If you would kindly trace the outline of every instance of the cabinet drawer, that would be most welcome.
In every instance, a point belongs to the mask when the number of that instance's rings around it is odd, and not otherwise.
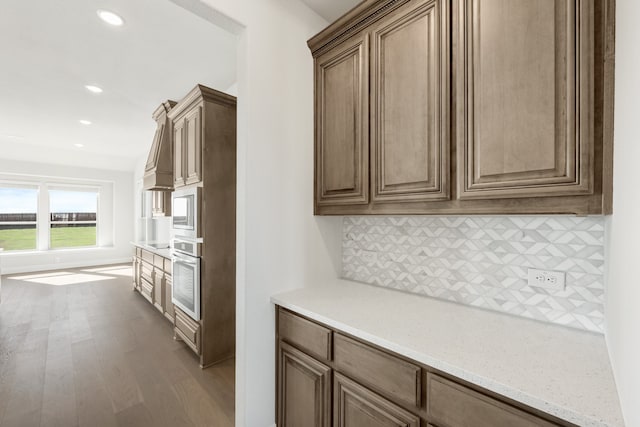
[[[151,283],[153,283],[154,279],[153,276],[153,266],[142,261],[141,266],[141,277]]]
[[[326,360],[331,360],[331,350],[332,334],[331,330],[312,322],[280,309],[278,322],[279,326],[279,335],[281,339],[295,346],[319,359]]]
[[[153,262],[155,267],[159,268],[160,269],[164,269],[164,260],[165,258],[159,255],[154,255],[154,260]]]
[[[557,425],[487,396],[430,372],[427,376],[427,402],[428,412],[432,420],[439,425],[455,427],[478,426],[542,427],[557,426]]]
[[[200,325],[179,309],[174,307],[175,309],[175,326],[174,330],[178,336],[180,336],[188,346],[192,348],[196,353],[200,354]]]
[[[143,296],[152,303],[153,303],[154,293],[154,288],[153,284],[152,284],[145,279],[143,278],[141,281],[140,291]]]
[[[336,370],[341,372],[358,381],[372,389],[397,401],[413,406],[419,407],[421,394],[421,370],[419,366],[408,362],[337,333],[334,336],[334,357]]]
[[[141,250],[141,257],[142,259],[150,264],[153,264],[153,260],[154,254],[150,252],[145,250]]]

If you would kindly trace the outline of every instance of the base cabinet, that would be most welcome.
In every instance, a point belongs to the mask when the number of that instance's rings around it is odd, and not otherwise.
[[[306,426],[313,427],[331,427],[331,368],[287,344],[283,343],[279,346],[278,369],[279,374],[278,401],[278,425],[292,427]]]
[[[174,335],[176,339],[182,339],[196,354],[201,355],[201,328],[199,323],[194,320],[180,309],[174,307]]]
[[[136,246],[134,249],[134,255],[132,260],[133,274],[133,288],[139,292],[144,297],[159,311],[169,320],[174,324],[174,307],[172,301],[172,283],[171,260],[162,256]]]
[[[343,334],[284,309],[277,308],[277,418],[279,427],[455,427],[549,427],[554,426],[575,427],[575,425],[437,371],[429,367]]]

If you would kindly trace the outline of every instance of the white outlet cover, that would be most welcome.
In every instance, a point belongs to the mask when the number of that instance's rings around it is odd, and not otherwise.
[[[565,273],[559,271],[545,270],[529,268],[528,271],[528,286],[560,291],[565,290]]]

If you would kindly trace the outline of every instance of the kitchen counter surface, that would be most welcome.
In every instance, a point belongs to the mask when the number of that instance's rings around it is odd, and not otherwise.
[[[322,286],[301,289],[276,295],[271,298],[273,303],[404,356],[580,426],[624,426],[604,336],[558,326],[350,281],[338,279]]]
[[[139,247],[148,251],[169,259],[171,258],[171,252],[170,248],[162,248],[160,249],[141,242],[129,242],[135,246]]]

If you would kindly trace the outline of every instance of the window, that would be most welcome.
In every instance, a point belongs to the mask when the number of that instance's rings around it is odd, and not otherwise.
[[[37,247],[37,223],[38,191],[37,187],[21,186],[8,187],[0,186],[0,247],[6,251],[25,250],[35,250]]]
[[[56,190],[49,190],[50,232],[50,242],[49,247],[53,249],[58,248],[96,246],[97,242],[97,227],[98,195],[97,191]]]
[[[102,247],[113,245],[113,185],[112,181],[47,179],[40,177],[15,175],[8,178],[0,173],[0,247],[6,252],[31,251],[42,251],[77,248]]]

